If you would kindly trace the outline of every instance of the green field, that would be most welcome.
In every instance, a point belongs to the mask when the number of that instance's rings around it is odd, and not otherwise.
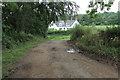
[[[106,27],[111,28],[109,27],[113,28],[111,27],[117,27],[118,25],[113,26],[111,25],[99,25],[101,26],[96,26],[96,28],[105,30],[106,29],[108,28]]]
[[[96,28],[100,30],[107,30],[105,29],[112,27],[110,28],[114,27],[117,27],[119,25],[113,25],[115,26],[111,25],[95,25],[95,29]],[[89,26],[87,27],[91,27],[93,26]]]
[[[70,30],[68,31],[59,31],[49,30],[48,33],[48,35],[47,35],[50,41],[51,40],[59,40],[66,39],[70,39],[71,31]]]
[[[64,35],[54,34],[52,35],[48,35],[48,38],[51,40],[59,40],[66,39],[70,39],[70,35]]]

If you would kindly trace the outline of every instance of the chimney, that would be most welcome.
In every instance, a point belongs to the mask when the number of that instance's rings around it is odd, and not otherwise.
[[[72,21],[72,16],[71,18],[71,23]]]
[[[75,17],[75,20],[77,20],[77,17]]]

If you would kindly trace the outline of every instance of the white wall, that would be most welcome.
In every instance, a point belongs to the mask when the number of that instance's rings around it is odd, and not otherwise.
[[[76,25],[80,25],[78,21],[76,19],[75,21],[72,25],[71,27],[74,28]]]

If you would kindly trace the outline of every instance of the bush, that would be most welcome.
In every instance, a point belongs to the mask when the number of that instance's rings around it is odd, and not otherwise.
[[[84,32],[80,29],[83,29],[79,26],[77,26],[71,30],[72,35],[71,36],[71,40],[75,41],[75,39],[76,41],[78,37],[82,37],[83,33]]]
[[[97,30],[93,30],[95,29],[90,27],[84,26],[77,26],[71,30],[71,35],[72,33],[71,37],[71,41],[72,39],[73,41],[80,37],[82,37],[80,38],[90,36],[97,33]]]
[[[8,36],[5,34],[3,34],[2,39],[3,50],[5,48],[10,48],[8,49],[12,48],[15,43],[16,43],[12,37]]]
[[[104,41],[104,45],[114,47],[119,47],[120,45],[120,27],[114,27],[112,28],[107,28],[107,30],[103,31],[100,32],[100,35],[101,37]]]
[[[118,59],[117,58],[119,51],[120,47],[120,43],[117,42],[120,42],[119,38],[120,39],[119,35],[120,37],[120,28],[118,27],[107,29],[106,31],[102,31],[100,32],[96,29],[92,27],[76,26],[72,31],[71,40],[75,42],[77,46],[80,46],[89,51],[91,51],[97,53],[98,53],[98,55],[112,56],[110,57],[114,58]]]
[[[25,32],[22,32],[24,31],[18,32],[14,30],[10,31],[11,27],[9,26],[7,26],[3,25],[3,29],[2,40],[3,49],[8,48],[8,49],[12,48],[16,45],[20,45],[18,44],[22,43],[26,41],[30,41],[28,40],[32,39],[33,35],[32,37],[32,34],[28,33],[30,34],[26,34]]]
[[[15,41],[23,42],[28,41],[32,38],[32,36],[29,32],[29,34],[27,34],[22,31],[23,32],[16,33],[13,37]]]

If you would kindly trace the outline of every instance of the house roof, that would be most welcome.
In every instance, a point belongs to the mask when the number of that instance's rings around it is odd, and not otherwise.
[[[70,21],[72,20],[68,20],[64,21],[62,20],[60,21],[56,21],[55,24],[59,27],[66,27],[64,26],[69,27],[76,21],[74,20]]]

